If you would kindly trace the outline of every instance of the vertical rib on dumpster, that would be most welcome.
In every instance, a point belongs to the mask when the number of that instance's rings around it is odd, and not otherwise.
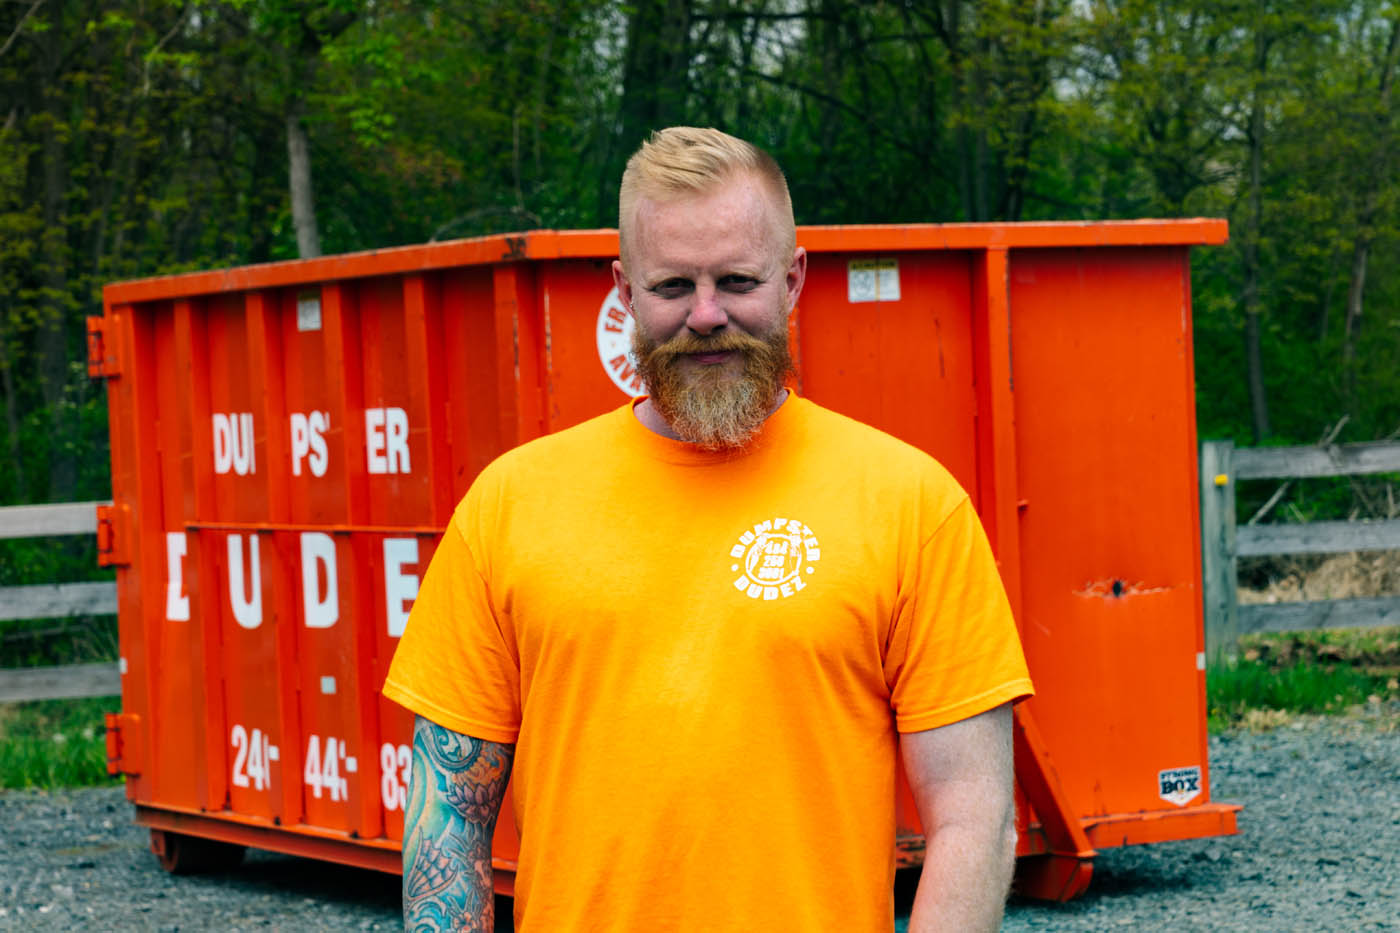
[[[978,505],[1018,625],[1024,626],[1021,592],[1021,561],[1017,477],[1013,357],[1011,345],[1012,316],[1009,295],[1009,256],[1006,248],[990,247],[980,253],[973,270],[974,351],[978,368]],[[1034,726],[1029,708],[1033,700],[1015,710],[1014,745],[1017,785],[1040,821],[1051,851],[1048,855],[1023,858],[1018,862],[1018,889],[1027,896],[1064,901],[1083,892],[1089,881],[1094,853],[1078,821],[1077,813],[1054,772],[1041,734]]]
[[[1022,622],[1020,591],[1020,548],[1019,541],[1014,386],[1010,336],[1012,323],[1008,291],[1008,250],[991,246],[980,253],[974,268],[973,316],[978,393],[977,443],[978,447],[978,508],[998,563],[1011,607],[1018,623]]]
[[[125,546],[132,563],[117,569],[120,644],[125,664],[122,677],[123,713],[133,714],[136,730],[148,729],[152,707],[151,682],[155,670],[147,661],[153,635],[148,626],[149,609],[157,604],[159,579],[151,570],[159,550],[151,540],[150,527],[157,519],[161,490],[153,462],[156,456],[155,388],[150,381],[154,363],[149,321],[140,321],[130,305],[123,304],[108,308],[104,339],[114,346],[126,365],[121,375],[107,378],[114,504],[128,509],[140,539]],[[142,776],[128,779],[127,793],[130,800],[151,792],[150,743],[141,736],[126,735],[127,756]],[[134,740],[137,753],[130,753]]]

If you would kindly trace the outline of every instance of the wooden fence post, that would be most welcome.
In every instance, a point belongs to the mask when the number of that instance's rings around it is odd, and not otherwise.
[[[1236,601],[1237,573],[1235,553],[1236,520],[1235,511],[1235,481],[1233,473],[1233,441],[1204,441],[1200,456],[1200,485],[1205,641],[1208,664],[1216,664],[1235,659],[1240,634]]]

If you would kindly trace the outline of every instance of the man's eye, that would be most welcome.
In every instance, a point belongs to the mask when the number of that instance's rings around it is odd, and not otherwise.
[[[739,275],[731,275],[721,279],[719,283],[720,287],[728,291],[741,293],[750,291],[757,287],[759,283],[758,280],[752,277]]]
[[[678,279],[671,279],[654,286],[650,290],[659,297],[667,299],[680,297],[690,292],[693,284],[688,280]]]

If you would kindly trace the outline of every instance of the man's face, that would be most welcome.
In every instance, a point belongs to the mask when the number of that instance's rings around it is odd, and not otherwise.
[[[805,275],[805,250],[788,257],[779,230],[775,200],[758,179],[741,173],[707,192],[669,202],[638,198],[629,228],[628,269],[614,262],[614,273],[622,300],[631,308],[635,321],[634,352],[656,409],[680,438],[714,448],[739,446],[751,438],[777,403],[790,365],[787,344],[787,319],[799,296]]]

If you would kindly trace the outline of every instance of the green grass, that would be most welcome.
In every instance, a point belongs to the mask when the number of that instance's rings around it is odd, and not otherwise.
[[[0,704],[0,788],[55,788],[112,784],[118,780],[106,774],[104,713],[118,709],[119,700],[115,698],[37,701],[24,703]]]
[[[1241,654],[1235,663],[1210,668],[1207,673],[1207,696],[1210,729],[1215,730],[1240,725],[1259,712],[1335,714],[1356,706],[1400,700],[1400,629],[1372,629],[1368,630],[1337,630],[1253,635],[1241,640]]]

